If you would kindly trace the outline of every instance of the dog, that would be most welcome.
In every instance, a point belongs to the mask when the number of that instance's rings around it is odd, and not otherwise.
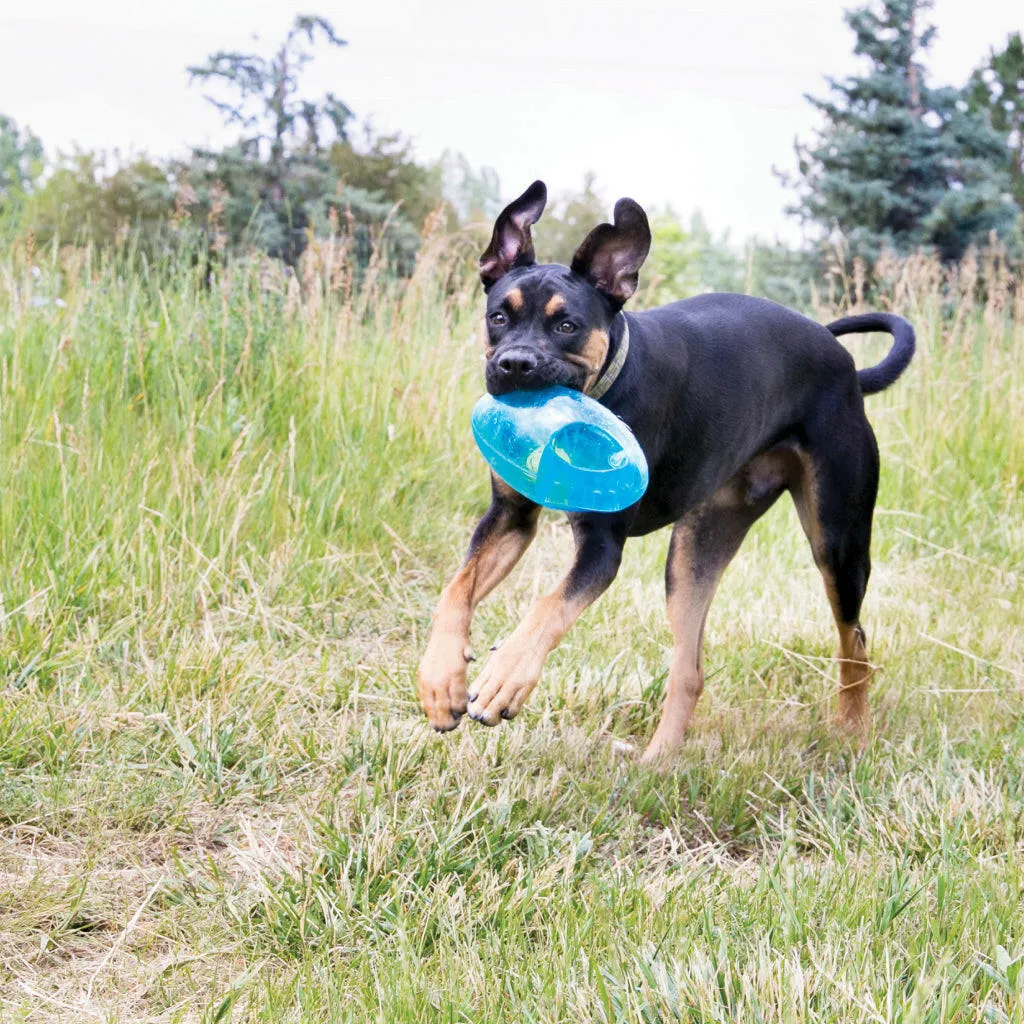
[[[591,395],[628,424],[646,455],[650,472],[649,488],[638,502],[620,513],[569,513],[576,551],[571,569],[554,591],[536,602],[467,689],[471,618],[476,605],[511,571],[536,534],[540,508],[491,474],[491,504],[473,533],[465,563],[443,591],[418,673],[419,700],[430,723],[440,732],[455,728],[464,713],[490,727],[519,713],[538,681],[545,659],[581,614],[615,580],[626,539],[672,525],[665,577],[673,647],[662,718],[642,758],[649,763],[664,760],[679,748],[704,686],[702,642],[706,617],[718,583],[751,526],[788,490],[821,573],[839,635],[839,723],[864,736],[869,724],[867,692],[872,670],[859,617],[870,570],[870,542],[879,471],[878,447],[862,399],[893,384],[911,361],[916,341],[909,322],[886,312],[847,317],[825,327],[772,301],[738,294],[710,293],[630,315],[623,312],[650,248],[651,235],[644,209],[627,197],[615,204],[613,221],[593,228],[568,266],[536,263],[531,233],[546,204],[546,187],[538,180],[499,214],[479,269],[486,297],[486,387],[492,395],[559,384]],[[858,371],[837,336],[870,331],[888,332],[895,341],[881,364]]]

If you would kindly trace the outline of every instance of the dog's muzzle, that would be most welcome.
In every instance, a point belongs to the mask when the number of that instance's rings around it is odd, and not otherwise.
[[[557,384],[567,383],[565,370],[557,362],[536,349],[518,345],[495,353],[488,359],[486,370],[487,391],[494,396],[518,390],[534,390]]]

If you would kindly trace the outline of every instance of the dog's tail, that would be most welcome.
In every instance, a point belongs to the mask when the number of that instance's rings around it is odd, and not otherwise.
[[[895,341],[887,356],[875,366],[858,371],[858,379],[862,393],[866,395],[880,392],[895,382],[911,362],[915,349],[915,334],[912,326],[907,320],[893,314],[878,312],[842,318],[827,325],[827,329],[836,337],[847,334],[877,331],[891,334]]]

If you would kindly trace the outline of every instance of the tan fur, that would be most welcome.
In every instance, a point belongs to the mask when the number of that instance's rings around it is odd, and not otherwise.
[[[598,377],[607,357],[610,343],[607,332],[595,328],[590,333],[578,353],[566,354],[565,358],[587,370],[587,378],[582,391],[587,392],[592,388]]]
[[[819,513],[817,474],[813,462],[805,453],[800,452],[801,474],[793,487],[793,496],[801,523],[810,543],[814,559],[822,575],[827,595],[839,636],[839,642],[836,656],[840,663],[840,677],[838,717],[840,724],[862,735],[866,733],[870,723],[870,716],[867,693],[873,670],[867,655],[863,633],[858,623],[844,622],[837,587],[824,559],[825,541]]]
[[[494,651],[475,682],[476,699],[472,706],[472,716],[489,725],[497,725],[501,718],[512,718],[521,710],[537,683],[547,656],[559,643],[592,599],[580,593],[571,598],[566,596],[566,580],[555,591],[537,600],[516,630]]]
[[[704,687],[702,651],[703,635],[708,611],[721,578],[752,524],[768,509],[791,480],[797,462],[790,448],[780,446],[752,459],[698,507],[674,525],[670,550],[668,613],[674,644],[663,713],[659,725],[642,758],[646,762],[662,762],[679,747]]]
[[[705,620],[717,583],[717,578],[704,585],[696,585],[697,572],[693,563],[692,534],[683,523],[674,529],[671,572],[675,585],[668,599],[668,617],[674,644],[663,712],[657,729],[644,754],[644,762],[660,761],[678,749],[704,688],[704,675],[701,649]]]
[[[513,288],[506,295],[505,300],[513,311],[518,311],[522,309],[524,302],[522,291],[518,288]]]
[[[478,604],[511,570],[533,538],[536,528],[536,514],[528,529],[523,530],[499,527],[467,560],[445,589],[438,604],[426,650],[419,666],[418,683],[420,702],[431,724],[440,729],[451,728],[466,708],[466,666],[470,657],[470,630],[473,612]]]
[[[561,311],[565,308],[565,297],[561,294],[556,293],[550,297],[545,305],[544,310],[545,315],[550,317]]]
[[[839,720],[842,725],[863,736],[870,725],[870,713],[867,696],[873,669],[868,658],[863,633],[859,627],[840,623],[837,616],[837,624],[839,631],[839,648],[836,656],[840,659]]]
[[[800,470],[793,487],[793,498],[797,508],[799,519],[810,544],[815,562],[820,568],[824,554],[824,538],[818,510],[818,489],[817,476],[814,464],[805,452],[798,450]]]

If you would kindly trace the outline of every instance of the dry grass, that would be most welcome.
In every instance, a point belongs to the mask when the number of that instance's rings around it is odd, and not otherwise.
[[[904,311],[917,325],[921,353],[902,382],[868,406],[883,448],[883,478],[865,623],[878,665],[873,739],[860,757],[829,726],[836,680],[828,606],[791,508],[781,505],[759,524],[726,577],[708,628],[708,689],[675,770],[660,777],[615,754],[615,743],[648,736],[658,716],[668,645],[661,580],[665,535],[630,543],[620,578],[556,652],[524,716],[491,732],[467,723],[444,739],[426,729],[414,701],[414,671],[434,601],[485,501],[486,479],[466,425],[479,384],[478,299],[448,268],[439,239],[413,282],[398,289],[377,268],[356,288],[339,252],[324,247],[298,283],[256,263],[236,266],[205,291],[188,266],[149,270],[69,252],[44,262],[37,278],[17,252],[0,269],[0,663],[0,1016],[5,1021],[568,1021],[1021,1021],[1024,769],[1022,571],[1024,540],[1024,286],[993,250],[951,273],[924,259],[881,267],[884,291],[872,301]],[[564,569],[570,540],[558,516],[545,516],[537,544],[476,620],[476,646],[485,650]]]

